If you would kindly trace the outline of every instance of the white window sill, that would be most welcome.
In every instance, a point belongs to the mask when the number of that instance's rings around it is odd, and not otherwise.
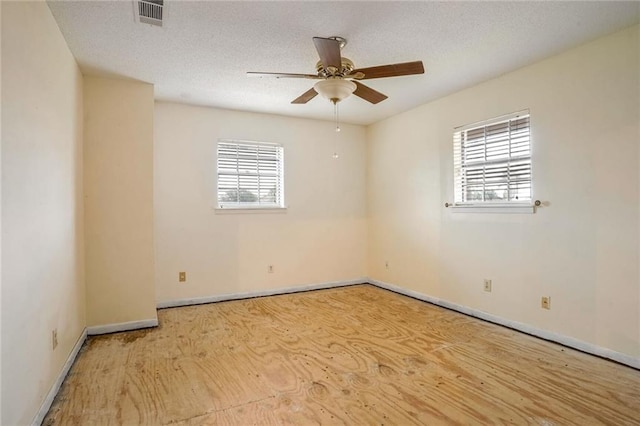
[[[460,204],[458,205],[450,205],[449,208],[451,208],[454,213],[502,213],[525,214],[534,214],[536,207],[532,204],[487,204],[483,205],[479,204]]]
[[[283,213],[287,213],[287,207],[228,207],[224,208],[218,207],[214,207],[215,214],[264,214]]]

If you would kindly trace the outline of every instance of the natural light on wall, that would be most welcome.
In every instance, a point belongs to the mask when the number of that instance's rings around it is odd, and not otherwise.
[[[218,208],[235,209],[278,208],[284,208],[283,168],[283,147],[278,144],[259,142],[252,142],[229,140],[219,140],[217,150],[217,198]]]
[[[464,207],[501,206],[510,207],[530,205],[532,196],[531,146],[530,133],[530,118],[528,110],[457,128],[454,132],[454,165],[455,207]]]

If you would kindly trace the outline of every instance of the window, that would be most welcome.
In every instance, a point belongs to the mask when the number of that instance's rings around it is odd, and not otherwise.
[[[471,206],[476,205],[494,206],[501,205],[505,206],[530,203],[532,198],[531,148],[530,139],[530,118],[528,110],[459,128],[454,131],[454,164],[455,206]]]
[[[219,208],[284,208],[283,175],[283,147],[277,144],[226,140],[219,140],[217,148],[217,199]]]

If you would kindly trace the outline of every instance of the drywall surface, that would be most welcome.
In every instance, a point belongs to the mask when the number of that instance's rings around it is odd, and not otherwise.
[[[84,77],[84,131],[86,268],[88,325],[93,326],[156,319],[154,282],[153,221],[153,86],[144,83],[106,78]]]
[[[45,2],[2,2],[2,292],[2,417],[0,422],[4,425],[29,424],[34,418],[85,326],[85,296],[83,251],[82,152],[82,76]],[[58,346],[52,350],[52,332],[56,328],[58,333]]]
[[[2,316],[0,313],[0,423],[2,420],[2,388],[1,379],[2,357],[2,341],[1,337],[2,333]],[[2,300],[1,296],[2,292],[2,260],[1,239],[0,241],[0,308],[2,305]],[[2,209],[2,192],[1,188],[2,186],[0,183],[0,239],[2,234],[2,217],[1,213]],[[1,47],[2,33],[2,4],[0,1],[0,45]],[[0,102],[0,145],[1,147],[2,133],[1,119],[2,113],[2,108],[1,106],[2,102]],[[0,176],[2,176],[2,166],[1,168],[2,150],[0,147]],[[1,81],[2,60],[2,56],[0,52],[0,79]],[[2,85],[0,80],[0,101],[2,98],[2,90],[1,92]]]
[[[155,179],[154,183],[156,275],[157,297],[158,302],[280,288],[353,279],[366,276],[365,160],[365,132],[362,126],[344,125],[336,140],[333,123],[310,120],[165,103],[155,103]],[[284,168],[286,211],[268,212],[216,212],[216,147],[219,138],[281,143],[284,148]],[[187,272],[187,281],[179,284],[177,275],[181,271]],[[268,273],[268,265],[274,265],[273,273]],[[332,158],[336,150],[340,158]]]
[[[2,316],[0,313],[0,423],[2,420],[2,388],[1,379],[2,357],[2,341],[1,337],[2,333]],[[1,239],[0,242],[0,308],[2,305],[1,291],[2,285],[2,260]],[[2,196],[1,183],[0,185],[0,238],[2,234],[2,217],[1,213],[2,209]],[[1,47],[2,33],[2,4],[0,1],[0,45]],[[1,101],[0,104],[0,145],[1,147],[2,133],[1,118],[2,114]],[[2,176],[1,157],[2,159],[2,150],[0,147],[0,176]],[[0,52],[0,79],[1,81],[2,60],[2,56]],[[0,101],[2,97],[2,90],[1,92],[2,85],[0,80]]]
[[[640,357],[639,196],[640,95],[639,30],[637,26],[601,39],[367,127],[368,155],[369,275],[375,279],[583,341],[635,357]],[[534,197],[546,203],[536,214],[458,213],[444,207],[444,203],[453,201],[453,128],[524,109],[531,110]],[[541,296],[551,296],[551,311],[540,308]],[[483,292],[483,278],[493,279],[493,292]]]

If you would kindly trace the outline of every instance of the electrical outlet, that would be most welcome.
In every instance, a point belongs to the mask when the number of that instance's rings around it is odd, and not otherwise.
[[[389,270],[389,261],[385,261],[385,269]]]
[[[268,273],[274,273],[274,266],[272,265],[268,265]]]
[[[484,279],[484,291],[487,292],[491,292],[492,290],[492,280],[488,279]]]
[[[52,330],[52,350],[55,350],[58,344],[58,338],[57,329],[53,329],[55,330]]]
[[[541,299],[541,307],[544,309],[550,309],[550,299],[552,299],[548,296],[543,296]]]
[[[179,282],[186,282],[186,272],[179,272]]]

